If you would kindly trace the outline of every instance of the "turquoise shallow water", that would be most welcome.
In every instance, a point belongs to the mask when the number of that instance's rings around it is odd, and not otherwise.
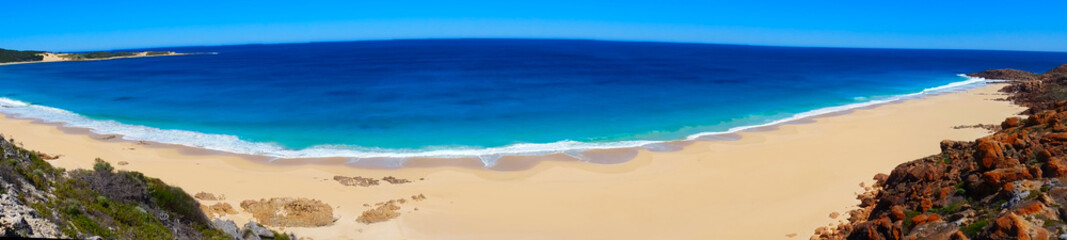
[[[579,149],[634,146],[769,123],[823,108],[885,100],[968,79],[956,75],[1002,67],[1042,72],[1067,61],[1067,54],[1034,52],[768,47],[725,45],[567,40],[455,39],[451,40],[413,40],[170,48],[160,50],[217,53],[200,55],[79,62],[44,63],[0,66],[0,93],[4,98],[2,112],[63,122],[71,126],[92,128],[97,133],[122,134],[128,139],[147,140],[278,157],[364,157],[467,156],[491,154],[539,154]]]

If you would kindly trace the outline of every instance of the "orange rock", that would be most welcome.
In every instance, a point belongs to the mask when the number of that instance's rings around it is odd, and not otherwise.
[[[1021,119],[1018,117],[1010,117],[1012,118],[1007,118],[1003,123],[1002,121],[1001,125],[1003,129],[1013,128],[1021,125]]]
[[[949,196],[952,191],[953,193],[953,187],[943,187],[945,188],[941,188],[938,195],[938,199],[943,199],[948,196]]]
[[[922,209],[922,212],[925,212],[932,208],[933,203],[930,199],[926,198],[924,198],[920,201],[920,205]]]
[[[1044,166],[1043,176],[1052,177],[1067,176],[1067,161],[1065,161],[1061,158],[1057,157],[1053,157],[1048,159],[1047,163]]]
[[[889,176],[887,174],[881,173],[877,173],[873,178],[876,182],[875,181],[875,186],[884,186],[884,185],[888,179]]]
[[[928,219],[927,215],[923,214],[921,214],[912,218],[911,220],[913,224],[917,225],[925,223]]]
[[[1026,207],[1018,209],[1015,210],[1016,213],[1020,215],[1029,215],[1034,214],[1041,211],[1045,207],[1043,203],[1037,202],[1036,202],[1031,204]]]
[[[1044,135],[1041,140],[1043,142],[1060,142],[1067,141],[1067,133],[1061,132],[1057,132],[1059,133],[1049,133]]]
[[[1021,166],[1017,166],[1010,168],[1001,168],[986,172],[982,174],[982,180],[987,183],[993,186],[1002,187],[1004,183],[1019,180],[1027,179],[1031,179],[1034,177],[1030,173],[1025,167]]]
[[[990,227],[992,233],[988,236],[993,239],[1019,239],[1023,240],[1044,239],[1048,239],[1050,235],[1046,229],[1036,226],[1010,211],[995,220],[994,224]]]
[[[904,219],[906,215],[903,213],[904,209],[902,206],[896,205],[891,207],[891,217],[893,221],[896,221]]]
[[[975,157],[979,159],[980,166],[981,166],[985,169],[993,169],[995,165],[1000,159],[1004,157],[1003,153],[1003,149],[999,143],[992,140],[988,138],[983,138],[978,140],[978,149],[976,153],[975,152]]]
[[[982,179],[986,181],[984,182],[993,183],[997,183],[1001,182],[1002,174],[997,172],[986,172],[982,174]]]

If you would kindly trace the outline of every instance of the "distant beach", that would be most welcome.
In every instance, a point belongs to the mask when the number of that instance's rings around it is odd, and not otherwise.
[[[167,56],[179,56],[183,55],[200,54],[198,53],[187,53],[165,52],[160,52],[143,51],[139,52],[133,52],[129,55],[95,58],[76,58],[77,54],[61,53],[54,53],[50,52],[40,53],[42,60],[38,61],[3,62],[0,62],[0,65],[10,65],[19,64],[38,63],[57,62],[80,61],[93,61],[108,60],[128,58],[156,57]]]

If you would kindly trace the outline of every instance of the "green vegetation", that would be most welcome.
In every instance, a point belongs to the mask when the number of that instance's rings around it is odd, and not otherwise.
[[[0,161],[0,180],[10,183],[25,182],[33,185],[41,194],[28,194],[21,192],[17,195],[20,201],[32,207],[42,216],[59,225],[60,231],[70,237],[80,238],[99,236],[105,239],[230,239],[228,235],[212,227],[210,221],[199,209],[198,203],[180,188],[170,186],[155,178],[149,178],[138,172],[117,171],[108,163],[98,158],[93,170],[78,170],[68,171],[52,167],[35,153],[15,146],[6,140],[0,139],[0,148],[5,153]]]
[[[985,219],[981,219],[974,222],[961,228],[960,227],[960,231],[964,233],[965,235],[969,237],[973,237],[977,235],[979,233],[988,225],[989,225],[989,220]]]
[[[272,239],[274,240],[295,240],[297,239],[292,239],[286,234],[271,230],[271,231],[274,235],[276,237]]]
[[[913,225],[911,219],[921,214],[921,212],[908,210],[904,210],[905,217],[903,220],[903,224],[905,228],[909,228]]]
[[[164,51],[145,51],[146,55],[150,56],[163,55],[167,55],[172,54],[172,52]]]
[[[1043,93],[1042,97],[1049,99],[1052,101],[1056,101],[1067,100],[1067,86],[1063,86],[1058,84],[1054,84],[1048,88],[1047,92]]]
[[[101,59],[108,58],[120,57],[133,56],[137,54],[133,52],[111,52],[97,51],[99,52],[79,53],[75,53],[67,55],[66,57],[73,60]]]
[[[43,56],[38,55],[45,52],[41,51],[22,51],[14,50],[0,49],[0,63],[15,62],[39,61],[43,60]]]
[[[945,216],[949,215],[958,211],[963,208],[963,201],[957,201],[941,208],[934,208],[929,211],[936,213],[940,215]]]

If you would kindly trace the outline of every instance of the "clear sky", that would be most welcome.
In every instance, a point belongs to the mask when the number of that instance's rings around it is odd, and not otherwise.
[[[627,1],[540,0],[510,1],[424,0],[414,1],[392,0],[362,1],[330,0],[269,0],[247,1],[208,0],[163,1],[69,0],[40,1],[30,0],[0,0],[0,48],[69,51],[199,45],[419,38],[501,37],[514,38],[567,38],[718,43],[797,46],[982,49],[1067,51],[1067,1],[1056,0],[1040,1],[939,1],[935,0],[865,1],[778,0],[756,1],[689,1],[661,0]]]

